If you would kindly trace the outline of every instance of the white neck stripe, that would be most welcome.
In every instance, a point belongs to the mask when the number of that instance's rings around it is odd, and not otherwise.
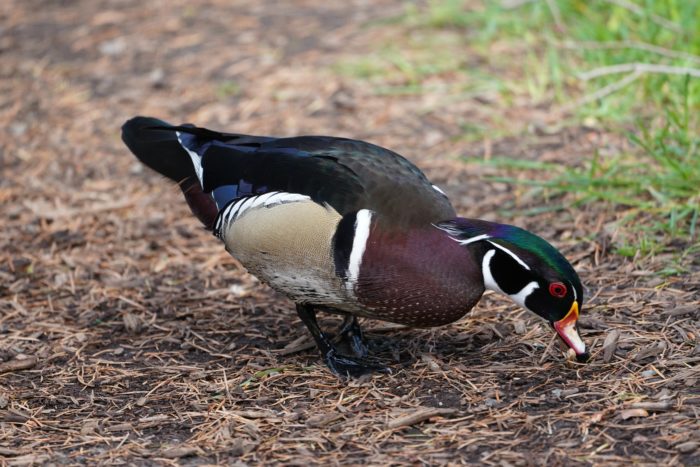
[[[347,276],[350,287],[354,286],[359,278],[360,268],[370,232],[372,215],[372,211],[367,209],[363,209],[357,212],[355,224],[355,230],[351,252],[348,265],[348,274]]]
[[[490,268],[490,262],[497,251],[492,249],[486,252],[483,258],[482,263],[482,273],[484,280],[484,284],[487,289],[503,294],[503,292],[495,281]]]
[[[491,241],[489,241],[489,243],[503,251],[512,257],[517,262],[527,270],[530,270],[531,268],[513,252],[499,244]]]

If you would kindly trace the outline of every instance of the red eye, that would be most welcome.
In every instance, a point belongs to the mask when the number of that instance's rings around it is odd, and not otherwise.
[[[565,297],[567,293],[567,289],[565,285],[563,283],[557,282],[549,285],[549,291],[552,296],[559,298]]]

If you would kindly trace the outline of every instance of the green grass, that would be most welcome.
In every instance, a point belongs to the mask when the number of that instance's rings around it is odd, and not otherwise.
[[[574,109],[581,120],[594,118],[600,126],[626,133],[633,146],[632,151],[604,158],[594,153],[582,168],[567,168],[539,183],[551,193],[570,192],[578,204],[606,202],[624,212],[620,225],[628,230],[618,245],[618,253],[631,256],[657,253],[672,245],[688,252],[698,251],[698,221],[700,206],[700,78],[675,73],[683,68],[700,71],[700,2],[648,1],[634,3],[640,7],[632,11],[622,2],[561,0],[555,2],[537,1],[517,9],[518,21],[513,11],[499,10],[496,2],[489,2],[487,7],[474,16],[464,10],[461,16],[468,16],[474,25],[481,25],[480,41],[496,41],[525,36],[528,46],[539,51],[539,62],[545,70],[538,73],[525,61],[523,73],[528,79],[530,97],[535,100],[548,94],[563,106],[572,101],[581,103]],[[576,77],[596,69],[630,63],[640,63],[667,66],[669,73],[642,73],[624,86],[622,79],[632,72],[604,74],[581,83]],[[606,87],[613,86],[614,92],[598,92]],[[555,173],[552,167],[546,167],[546,173]],[[456,9],[457,2],[446,2]],[[452,18],[459,18],[460,14],[454,11]],[[464,19],[452,19],[465,25]],[[589,99],[598,93],[600,99]]]
[[[608,85],[619,82],[626,73],[612,73],[585,80],[580,79],[580,74],[600,67],[631,63],[656,64],[679,68],[685,67],[700,70],[700,2],[681,0],[534,0],[513,8],[504,8],[501,1],[477,1],[432,0],[424,10],[410,5],[403,21],[413,28],[461,31],[464,42],[486,56],[492,64],[514,67],[522,79],[512,83],[516,92],[526,91],[534,101],[553,99],[561,103],[590,94]],[[635,81],[602,99],[583,106],[583,113],[607,119],[613,118],[629,122],[632,115],[630,111],[641,103],[662,107],[684,80],[684,76],[659,73],[644,73]],[[688,85],[689,105],[700,105],[700,79],[695,79]],[[621,6],[630,3],[637,6],[634,10]]]
[[[495,158],[486,163],[517,171],[526,170],[550,174],[544,178],[532,177],[527,181],[505,177],[495,178],[499,181],[529,185],[539,190],[545,189],[550,196],[565,193],[572,195],[574,204],[609,203],[624,213],[619,224],[634,234],[623,235],[617,249],[619,253],[628,256],[655,254],[664,250],[667,245],[681,246],[685,255],[700,252],[699,232],[700,202],[700,138],[688,97],[688,78],[684,87],[669,100],[661,116],[655,119],[639,117],[636,131],[630,131],[627,136],[636,150],[610,157],[601,157],[597,152],[580,167],[565,167],[555,164],[509,158]]]
[[[234,97],[239,95],[241,91],[241,87],[239,83],[231,80],[227,80],[220,83],[216,88],[216,94],[219,99],[224,99],[230,97]]]
[[[617,247],[620,254],[634,256],[681,249],[681,255],[700,251],[698,218],[700,206],[700,2],[685,0],[537,0],[520,2],[494,1],[433,0],[424,5],[407,4],[406,13],[392,22],[403,30],[404,37],[394,37],[386,47],[364,61],[364,65],[345,62],[345,72],[371,81],[380,93],[428,93],[436,77],[448,77],[448,92],[457,99],[487,91],[498,98],[493,113],[504,115],[506,107],[524,98],[533,105],[547,105],[555,111],[566,110],[569,116],[561,125],[590,126],[628,137],[630,148],[614,154],[591,154],[588,160],[564,167],[513,160],[510,154],[487,162],[534,173],[529,182],[537,192],[552,198],[566,194],[569,203],[602,205],[618,213],[620,230]],[[504,119],[496,114],[490,123],[472,122],[463,124],[464,138],[470,140],[508,134],[513,128],[497,125]],[[642,70],[629,68],[634,64],[644,64]],[[523,183],[520,177],[504,181]]]

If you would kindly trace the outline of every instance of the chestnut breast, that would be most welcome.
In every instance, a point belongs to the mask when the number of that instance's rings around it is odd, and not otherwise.
[[[426,327],[442,325],[455,321],[464,315],[478,302],[484,291],[484,286],[480,263],[471,251],[461,246],[433,227],[400,231],[396,230],[383,230],[380,225],[375,224],[370,232],[355,289],[358,300],[365,310],[362,315],[372,318],[414,326]]]

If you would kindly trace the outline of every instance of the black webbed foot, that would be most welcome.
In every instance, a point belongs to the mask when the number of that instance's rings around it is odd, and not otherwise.
[[[326,364],[333,373],[342,377],[357,377],[374,372],[390,373],[389,369],[365,358],[367,350],[362,338],[362,334],[356,321],[346,319],[341,328],[341,338],[347,338],[351,347],[356,354],[361,354],[357,357],[352,357],[339,354],[331,341],[320,329],[316,320],[315,311],[312,306],[297,304],[297,311],[300,317],[313,336]]]
[[[347,344],[350,348],[355,356],[359,358],[365,358],[368,354],[368,346],[365,344],[364,335],[355,316],[347,314],[338,332],[338,337],[341,343]]]
[[[376,373],[391,373],[390,369],[386,367],[369,361],[365,359],[346,356],[337,354],[333,348],[332,350],[323,356],[326,364],[333,373],[342,377],[359,377],[367,374]]]

